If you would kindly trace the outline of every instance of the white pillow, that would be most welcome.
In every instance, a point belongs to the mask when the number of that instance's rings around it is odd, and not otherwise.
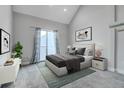
[[[93,49],[88,47],[87,47],[85,51],[85,54],[83,55],[88,56],[93,56],[94,54],[93,53]]]

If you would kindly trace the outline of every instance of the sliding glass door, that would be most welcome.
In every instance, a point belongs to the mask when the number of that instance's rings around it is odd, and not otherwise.
[[[56,32],[51,32],[53,31],[46,33],[48,34],[47,37],[47,45],[48,45],[47,49],[47,53],[48,55],[52,54],[56,54]]]
[[[54,31],[50,31],[46,30],[48,31],[42,30],[40,32],[40,61],[44,61],[46,59],[46,55],[55,54],[56,54],[56,32]]]
[[[46,60],[45,59],[45,57],[47,53],[47,32],[45,31],[40,31],[40,61]]]

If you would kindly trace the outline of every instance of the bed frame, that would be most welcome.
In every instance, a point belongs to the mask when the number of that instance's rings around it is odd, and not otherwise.
[[[46,62],[46,66],[48,66],[48,68],[54,72],[57,76],[62,76],[67,74],[68,72],[66,68],[67,67],[62,67],[60,68],[56,66],[47,60],[46,60],[45,64]],[[93,52],[93,56],[84,56],[86,60],[84,61],[86,62],[81,62],[80,65],[80,69],[82,69],[86,68],[91,67],[92,63],[92,59],[94,58],[94,54]],[[93,51],[95,51],[95,45],[93,44],[86,44],[88,45],[84,44],[80,44],[82,45],[72,45],[78,48],[85,47],[92,47]]]

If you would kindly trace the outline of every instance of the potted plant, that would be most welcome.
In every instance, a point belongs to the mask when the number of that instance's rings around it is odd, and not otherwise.
[[[15,58],[20,58],[21,60],[22,56],[23,53],[22,52],[23,47],[19,41],[16,43],[14,50],[13,48],[13,50],[12,57]]]

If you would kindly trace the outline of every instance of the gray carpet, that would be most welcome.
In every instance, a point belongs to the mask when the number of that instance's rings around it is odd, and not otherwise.
[[[88,68],[80,71],[78,72],[77,72],[67,75],[61,77],[57,77],[47,66],[46,67],[44,63],[40,63],[38,64],[37,64],[40,71],[47,83],[50,88],[58,88],[63,86],[74,81],[79,79],[83,77],[91,74],[95,72],[97,72],[93,70]]]

